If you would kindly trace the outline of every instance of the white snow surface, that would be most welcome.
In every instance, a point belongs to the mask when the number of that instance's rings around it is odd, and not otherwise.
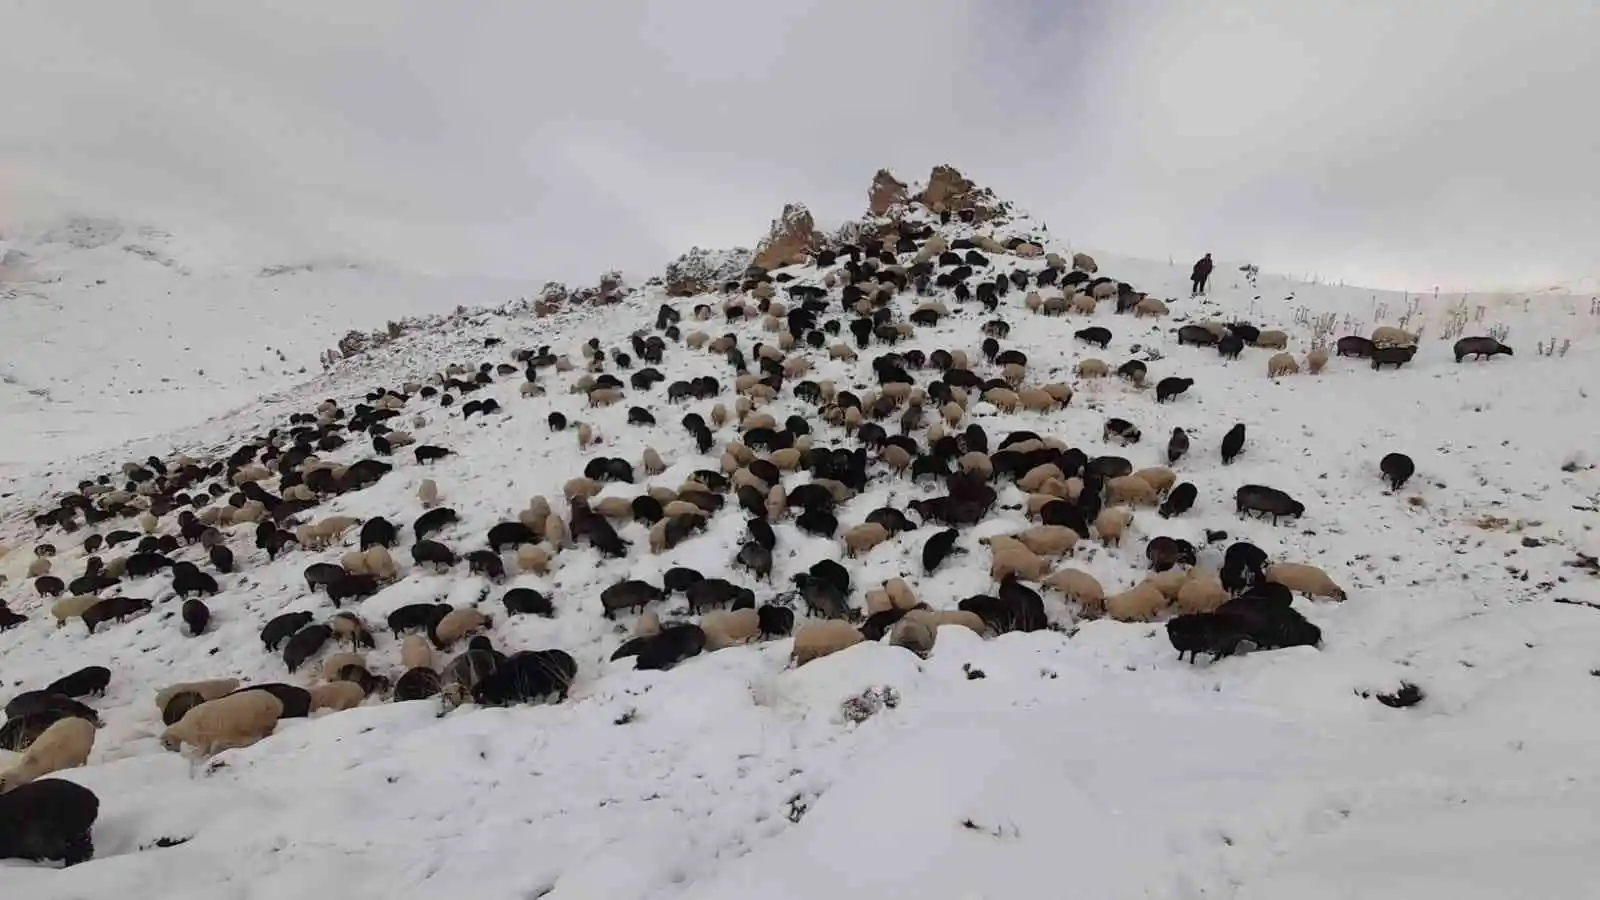
[[[90,765],[57,774],[99,794],[95,860],[68,869],[0,861],[0,884],[17,897],[266,900],[308,894],[335,898],[909,900],[1068,898],[1583,898],[1600,882],[1600,776],[1591,759],[1600,728],[1600,590],[1592,573],[1564,565],[1579,551],[1595,554],[1598,345],[1588,297],[1494,298],[1468,334],[1505,324],[1517,355],[1456,365],[1438,331],[1457,298],[1422,298],[1409,324],[1428,323],[1419,358],[1398,372],[1336,357],[1323,375],[1267,379],[1264,349],[1225,364],[1212,350],[1176,346],[1176,321],[1236,317],[1288,331],[1297,357],[1309,348],[1306,316],[1335,315],[1334,337],[1397,322],[1407,297],[1260,276],[1258,289],[1220,262],[1207,300],[1174,299],[1171,320],[1095,315],[1116,337],[1105,353],[1071,339],[1085,317],[1033,317],[1013,289],[1000,309],[1036,383],[1068,379],[1079,389],[1068,409],[1048,416],[974,408],[991,441],[1025,428],[1149,466],[1163,461],[1166,433],[1182,425],[1195,447],[1174,469],[1201,492],[1192,512],[1168,521],[1142,509],[1120,550],[1083,542],[1068,561],[1120,591],[1143,577],[1143,542],[1160,533],[1193,540],[1213,567],[1229,540],[1250,539],[1277,559],[1319,564],[1349,593],[1346,603],[1295,601],[1324,634],[1322,647],[1258,652],[1197,666],[1177,660],[1161,625],[1080,620],[1059,595],[1045,593],[1056,630],[988,638],[946,625],[929,659],[870,643],[791,669],[789,639],[725,649],[656,673],[609,660],[634,618],[602,619],[598,591],[625,576],[655,581],[674,564],[752,585],[762,603],[782,593],[792,575],[841,548],[781,522],[771,585],[733,570],[744,515],[725,509],[704,535],[652,557],[640,524],[623,527],[632,555],[608,561],[586,546],[562,552],[551,576],[513,575],[502,587],[475,576],[414,571],[401,543],[402,581],[353,606],[375,626],[374,671],[399,676],[398,646],[381,623],[400,604],[438,599],[485,606],[501,650],[562,647],[580,663],[572,698],[559,705],[441,711],[437,701],[385,702],[281,723],[273,737],[202,763],[160,749],[154,691],[172,682],[221,676],[309,684],[318,662],[291,676],[256,637],[265,620],[288,609],[332,613],[326,596],[306,593],[301,571],[348,548],[264,558],[244,526],[231,539],[241,573],[222,576],[208,633],[186,637],[166,574],[119,588],[158,601],[154,612],[121,625],[57,629],[23,571],[39,534],[28,517],[44,497],[149,453],[217,454],[329,396],[348,406],[372,388],[546,344],[575,358],[590,335],[613,347],[652,322],[659,295],[540,319],[480,313],[411,336],[233,411],[87,456],[11,470],[0,531],[5,600],[30,621],[0,636],[0,673],[6,697],[92,663],[114,671]],[[469,420],[417,398],[418,439],[457,453],[426,468],[399,452],[391,475],[316,512],[388,517],[409,533],[419,481],[432,476],[461,519],[442,539],[465,552],[539,493],[554,498],[596,453],[637,460],[652,445],[672,466],[650,482],[674,486],[718,457],[699,455],[677,419],[712,403],[667,404],[664,384],[597,411],[546,369],[547,398],[519,398],[517,374],[484,389],[506,412]],[[63,331],[64,308],[37,320],[8,304],[5,328],[32,328],[7,361],[26,373],[71,373],[75,408],[115,442],[120,396],[96,399],[90,385],[135,377],[93,320]],[[936,609],[993,589],[981,536],[1022,528],[1021,494],[1006,487],[993,517],[960,537],[968,555],[925,577],[916,556],[931,526],[849,560],[856,593],[899,574]],[[132,288],[97,313],[131,315],[172,344],[239,348],[226,323],[169,309]],[[327,346],[323,325],[296,328],[283,316],[336,303],[331,294],[285,284],[280,293],[231,299],[282,325],[271,343],[302,359]],[[1170,405],[1117,379],[1080,381],[1070,369],[1088,355],[1120,364],[1136,344],[1160,350],[1150,376],[1189,375],[1196,386]],[[1245,482],[1282,487],[1309,507],[1297,525],[1238,519],[1230,497]],[[900,347],[966,349],[985,378],[979,326],[990,317],[974,302]],[[1188,269],[1098,255],[1102,271],[1158,296],[1186,298]],[[870,510],[932,493],[874,467],[870,490],[840,509],[841,528],[859,523]],[[663,373],[733,380],[724,360],[670,343]],[[552,593],[556,618],[506,617],[497,598],[514,585]],[[7,440],[48,444],[61,420],[11,406]],[[819,361],[812,376],[867,390],[877,344],[856,363]],[[1379,482],[1377,460],[1391,450],[1411,454],[1419,472],[1397,496]],[[580,453],[572,433],[546,429],[550,410],[597,425],[603,443]],[[1101,445],[1101,422],[1111,414],[1135,421],[1146,438],[1125,450]],[[368,283],[337,316],[389,317],[386,287]],[[59,575],[82,572],[81,536],[50,531]],[[853,446],[786,391],[770,411],[810,417],[822,442]],[[187,361],[136,358],[186,385],[176,403],[199,406]],[[1250,432],[1245,455],[1225,469],[1216,445],[1235,421]],[[1370,698],[1408,681],[1427,693],[1415,708],[1391,709]],[[869,690],[893,699],[859,722],[842,703]],[[745,348],[771,336],[755,321],[733,327]],[[631,404],[654,410],[658,427],[626,426]],[[682,300],[683,330],[729,331],[720,319],[696,324]],[[1540,356],[1535,342],[1566,337],[1567,356]],[[448,310],[466,293],[444,287],[427,302]],[[355,442],[326,458],[350,462],[370,452]],[[260,389],[235,379],[214,403]],[[604,496],[637,494],[643,486],[609,485]]]

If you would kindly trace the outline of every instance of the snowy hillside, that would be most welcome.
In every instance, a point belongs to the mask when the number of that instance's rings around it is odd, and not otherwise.
[[[1600,608],[1596,399],[1600,321],[1587,297],[1416,297],[1301,283],[1219,262],[1208,298],[1188,300],[1188,268],[1094,254],[1100,273],[1166,302],[1170,315],[1137,318],[1102,299],[1093,315],[1030,313],[1026,296],[1062,297],[1059,286],[1008,290],[993,313],[942,288],[887,297],[891,325],[934,300],[952,313],[891,346],[874,336],[854,361],[826,349],[855,343],[839,284],[827,288],[822,350],[799,340],[783,357],[810,363],[754,413],[805,419],[815,448],[860,446],[798,387],[826,380],[869,401],[880,387],[871,361],[889,352],[963,350],[981,380],[1002,375],[980,350],[994,318],[1011,326],[998,348],[1027,355],[1022,385],[1070,384],[1071,404],[1049,412],[1003,411],[973,395],[953,432],[979,425],[993,454],[1008,434],[1024,430],[1142,468],[1167,465],[1167,435],[1183,427],[1193,447],[1170,468],[1199,491],[1193,509],[1169,519],[1139,505],[1118,547],[1083,538],[1049,569],[1077,568],[1116,594],[1150,576],[1145,545],[1159,535],[1193,542],[1200,570],[1217,570],[1230,543],[1249,540],[1276,561],[1316,564],[1345,591],[1343,603],[1296,595],[1292,606],[1321,629],[1321,644],[1180,662],[1163,627],[1175,606],[1144,622],[1115,621],[1033,579],[1051,627],[1028,631],[943,624],[928,655],[870,640],[795,667],[793,638],[769,638],[693,656],[662,672],[609,658],[642,624],[633,611],[604,617],[600,592],[630,577],[659,586],[673,566],[727,579],[812,625],[792,579],[827,558],[848,570],[852,611],[892,577],[937,611],[998,592],[986,538],[1032,528],[1027,494],[1003,477],[981,522],[958,527],[957,554],[928,574],[920,551],[942,529],[910,506],[947,492],[938,479],[911,480],[874,450],[863,489],[834,509],[841,534],[885,506],[907,513],[913,527],[859,556],[777,514],[770,580],[735,564],[750,518],[731,490],[700,532],[656,554],[644,523],[617,520],[625,557],[547,540],[549,573],[520,572],[508,549],[504,584],[455,565],[442,574],[411,561],[419,487],[430,478],[458,519],[433,537],[464,557],[541,495],[570,524],[563,487],[598,456],[631,461],[639,483],[608,483],[592,503],[683,485],[697,470],[717,470],[742,427],[728,422],[703,454],[680,419],[735,405],[735,368],[688,337],[733,335],[750,368],[780,337],[760,316],[724,318],[725,303],[755,303],[758,287],[679,298],[649,287],[614,307],[575,306],[550,317],[473,313],[411,333],[306,382],[276,381],[272,397],[135,443],[15,475],[0,522],[4,600],[27,620],[0,634],[5,700],[91,664],[111,669],[89,765],[56,773],[99,796],[93,860],[66,868],[0,861],[0,879],[27,897],[279,898],[301,893],[356,898],[801,900],[1019,898],[1578,898],[1592,894],[1600,780],[1589,758],[1600,731]],[[453,454],[428,465],[400,447],[377,484],[329,497],[296,520],[385,516],[399,528],[398,580],[344,605],[372,627],[367,669],[395,681],[406,671],[386,617],[408,603],[482,606],[497,650],[565,650],[579,667],[567,701],[494,708],[372,695],[358,708],[281,720],[269,738],[204,760],[162,750],[157,689],[204,678],[316,686],[333,643],[293,674],[258,638],[264,624],[286,611],[333,617],[329,596],[307,590],[306,567],[339,561],[356,546],[358,527],[326,549],[289,548],[271,562],[248,523],[222,528],[238,571],[218,574],[198,544],[173,551],[218,580],[205,633],[190,637],[168,572],[123,581],[101,593],[153,600],[153,611],[88,631],[76,618],[60,629],[28,573],[40,541],[56,546],[51,572],[69,581],[85,573],[84,537],[140,527],[129,517],[66,533],[32,524],[64,491],[152,454],[211,462],[331,397],[350,416],[371,392],[488,362],[493,380],[448,405],[415,392],[389,425]],[[1395,325],[1423,333],[1416,359],[1396,370],[1336,356],[1322,373],[1267,377],[1273,350],[1247,347],[1236,361],[1177,341],[1176,328],[1205,320],[1281,329],[1302,368],[1313,342]],[[1073,258],[1015,209],[979,225],[944,223],[913,202],[894,213],[952,240],[1025,238]],[[652,387],[638,390],[630,335],[654,336],[661,303],[682,314]],[[1272,485],[1306,504],[1303,517],[1279,523],[1235,514],[1233,494],[1242,484]],[[621,402],[595,408],[577,391],[591,337],[624,387]],[[843,260],[773,269],[777,300],[795,309],[789,286],[823,286]],[[1516,354],[1456,364],[1453,327],[1501,337]],[[974,266],[970,285],[1021,269],[1035,283],[1047,260],[1011,249]],[[574,366],[537,368],[544,396],[526,397],[516,351],[545,347]],[[1088,358],[1146,361],[1145,384],[1076,374]],[[508,614],[500,599],[512,588],[534,588],[553,600],[555,616]],[[1389,493],[1377,465],[1391,451],[1410,455],[1418,470],[1401,491]],[[95,352],[72,352],[76,386],[119,377]],[[316,455],[341,466],[375,456],[369,434],[350,434],[348,445]],[[715,377],[716,397],[669,402],[674,381]],[[663,622],[696,621],[682,595],[648,604]],[[1103,440],[1108,417],[1132,421],[1143,438],[1125,447]],[[1236,422],[1246,426],[1244,453],[1224,467],[1218,445]],[[1158,405],[1153,385],[1168,375],[1195,379],[1189,391]],[[938,403],[908,435],[927,452]],[[924,391],[948,376],[928,365],[906,370]],[[1073,338],[1090,325],[1111,330],[1105,351]],[[493,398],[502,411],[463,418],[463,404]],[[282,302],[314,308],[326,294],[285,291]],[[56,356],[21,355],[14,365],[45,373]],[[1384,704],[1407,684],[1423,692],[1411,707]],[[648,477],[640,464],[650,447],[668,467]],[[658,425],[628,424],[631,406],[650,411]],[[781,476],[789,493],[813,479],[797,470]],[[436,655],[440,667],[467,649],[464,640]],[[178,534],[177,513],[167,512],[156,533]],[[323,347],[283,342],[294,359]],[[897,435],[903,404],[880,423]],[[599,436],[580,449],[578,422]]]
[[[450,311],[456,307],[496,304],[534,293],[535,285],[492,281],[444,280],[339,262],[255,265],[219,260],[203,246],[155,229],[133,227],[117,221],[76,219],[8,240],[0,256],[0,339],[6,352],[0,363],[0,415],[27,417],[30,429],[9,429],[0,442],[0,476],[28,465],[63,459],[195,424],[320,373],[319,357],[352,329],[383,329],[385,322]]]

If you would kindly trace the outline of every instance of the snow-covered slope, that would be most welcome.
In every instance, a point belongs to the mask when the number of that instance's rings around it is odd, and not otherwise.
[[[386,322],[503,302],[532,293],[532,285],[489,280],[441,279],[338,262],[259,266],[217,261],[194,244],[152,228],[136,228],[114,220],[74,220],[8,241],[0,256],[0,415],[28,421],[29,428],[9,428],[0,439],[0,474],[191,426],[319,373],[319,357],[352,329],[383,329]]]
[[[1251,540],[1277,559],[1319,564],[1349,593],[1345,603],[1294,602],[1323,632],[1322,647],[1258,652],[1209,664],[1179,663],[1160,625],[1084,619],[1056,593],[1044,592],[1055,629],[987,638],[947,625],[926,661],[890,645],[864,644],[792,669],[789,639],[719,650],[659,673],[608,660],[635,618],[603,619],[598,592],[624,576],[657,582],[675,564],[749,585],[762,603],[781,599],[793,575],[842,548],[780,521],[770,584],[732,567],[746,518],[735,508],[716,514],[705,534],[654,556],[638,523],[620,527],[633,552],[610,561],[585,544],[562,552],[551,575],[516,574],[499,586],[458,568],[443,576],[411,567],[402,539],[402,580],[352,607],[375,626],[374,672],[399,675],[398,644],[380,624],[402,604],[438,600],[495,612],[492,641],[503,650],[561,647],[580,665],[571,700],[559,705],[440,712],[437,701],[385,702],[281,723],[272,738],[199,764],[160,750],[154,690],[171,682],[216,676],[310,684],[318,664],[291,676],[256,637],[265,620],[286,609],[332,614],[326,596],[306,593],[302,569],[339,558],[345,546],[266,561],[245,526],[230,540],[243,572],[224,576],[206,635],[186,637],[166,575],[112,589],[158,601],[155,612],[122,625],[57,630],[23,573],[38,533],[24,516],[42,497],[152,452],[214,456],[330,396],[348,407],[373,388],[547,344],[576,361],[588,337],[625,350],[630,332],[651,327],[661,295],[544,318],[475,314],[417,333],[217,419],[16,480],[3,525],[5,598],[30,621],[0,636],[0,669],[9,695],[92,663],[114,670],[91,765],[58,775],[91,787],[101,798],[94,862],[59,871],[3,862],[5,884],[28,897],[280,898],[300,891],[351,898],[912,898],[1027,897],[1456,898],[1589,896],[1600,782],[1591,765],[1600,611],[1595,575],[1565,563],[1600,550],[1592,534],[1600,483],[1589,463],[1600,434],[1591,384],[1600,359],[1588,297],[1484,299],[1416,298],[1244,275],[1220,263],[1207,300],[1173,299],[1171,319],[1132,319],[1103,302],[1093,319],[1116,335],[1104,353],[1072,340],[1087,316],[1035,317],[1012,290],[997,313],[1012,326],[1001,346],[1028,354],[1028,383],[1074,382],[1072,405],[1048,416],[974,405],[968,418],[997,439],[1023,428],[1146,466],[1164,461],[1165,434],[1185,427],[1195,446],[1174,468],[1201,496],[1192,512],[1170,521],[1142,508],[1120,549],[1083,542],[1066,561],[1119,591],[1145,577],[1144,541],[1159,534],[1190,539],[1213,568],[1230,540]],[[733,381],[724,359],[669,342],[661,385],[599,410],[567,390],[579,372],[542,374],[546,398],[519,397],[520,374],[483,389],[505,412],[467,419],[418,396],[406,405],[418,439],[456,452],[426,468],[400,452],[394,473],[315,512],[412,521],[419,481],[431,476],[460,519],[441,539],[464,552],[538,493],[553,498],[596,454],[637,460],[648,445],[671,463],[651,484],[673,486],[719,459],[698,453],[678,419],[713,402],[667,403],[666,383],[702,374]],[[1302,359],[1319,316],[1338,336],[1392,323],[1425,328],[1419,357],[1398,372],[1336,358],[1321,376],[1266,377],[1267,350],[1248,349],[1236,363],[1175,341],[1177,320],[1240,319],[1286,330]],[[916,553],[938,526],[926,525],[846,564],[859,608],[863,591],[899,575],[935,609],[994,589],[980,537],[1023,528],[1022,494],[1006,485],[991,516],[959,538],[967,555],[926,576]],[[981,325],[995,316],[941,294],[956,314],[893,349],[964,349],[985,378]],[[1192,376],[1196,386],[1169,405],[1120,380],[1076,379],[1075,363],[1093,355],[1114,364],[1148,357],[1151,377]],[[869,488],[838,511],[841,528],[935,491],[872,465]],[[1234,516],[1231,495],[1241,483],[1273,484],[1307,503],[1305,518],[1283,526]],[[1160,297],[1186,298],[1188,269],[1097,255],[1102,271]],[[1473,334],[1504,325],[1517,355],[1457,365],[1440,338],[1454,316]],[[812,378],[870,392],[876,344],[857,363],[814,358]],[[558,616],[505,616],[498,597],[515,585],[549,592]],[[792,382],[766,412],[807,416],[822,445],[855,446],[791,393]],[[683,331],[734,332],[743,348],[776,338],[759,321],[694,323],[682,300]],[[1376,461],[1391,450],[1412,455],[1419,472],[1399,495],[1384,491]],[[597,426],[601,444],[580,452],[572,433],[548,431],[551,410]],[[1106,416],[1133,420],[1146,438],[1123,450],[1100,442]],[[81,536],[51,530],[60,574],[82,572]],[[1217,442],[1236,421],[1250,433],[1245,455],[1222,467]],[[1420,705],[1393,710],[1370,698],[1408,682],[1424,689]],[[652,409],[659,426],[627,426],[630,405]],[[361,440],[324,457],[346,463],[370,454]],[[1571,339],[1566,355],[1540,356],[1535,343]],[[664,618],[687,617],[681,599],[656,605]],[[1044,263],[995,255],[997,271]],[[644,485],[609,485],[602,496],[635,496]],[[906,293],[892,303],[902,320],[920,299]],[[820,283],[821,270],[793,267],[798,283]],[[1002,232],[1041,233],[1019,215]]]

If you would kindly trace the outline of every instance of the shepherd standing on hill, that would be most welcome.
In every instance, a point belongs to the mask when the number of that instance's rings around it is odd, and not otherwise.
[[[1191,297],[1196,297],[1205,294],[1206,285],[1213,268],[1212,255],[1208,252],[1194,264],[1191,275],[1192,286]]]

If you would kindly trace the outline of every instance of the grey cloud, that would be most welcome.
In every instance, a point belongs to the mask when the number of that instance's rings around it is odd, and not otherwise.
[[[193,229],[258,254],[353,255],[434,271],[588,280],[605,268],[651,271],[686,247],[752,243],[785,201],[804,200],[824,223],[859,213],[872,172],[887,165],[909,179],[947,161],[1033,211],[1074,244],[1147,256],[1246,258],[1272,269],[1396,287],[1480,286],[1594,274],[1600,221],[1590,169],[1599,143],[1586,98],[1600,71],[1590,48],[1600,33],[1595,4],[1552,1],[1514,8],[1474,0],[1096,3],[796,0],[781,4],[694,1],[567,4],[292,1],[239,12],[219,3],[70,5],[19,1],[8,14],[8,32],[25,35],[0,56],[0,83],[12,85],[0,123],[0,200],[15,218],[84,211],[146,220],[178,232]]]

